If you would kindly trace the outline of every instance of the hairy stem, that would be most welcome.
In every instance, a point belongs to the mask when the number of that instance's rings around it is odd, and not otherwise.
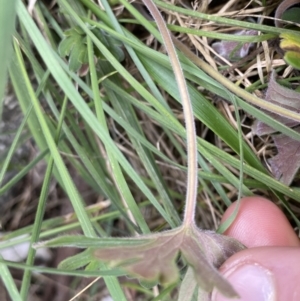
[[[164,44],[168,53],[175,76],[181,98],[184,114],[187,139],[187,154],[188,160],[187,183],[187,187],[184,218],[183,225],[188,226],[195,223],[195,212],[197,192],[197,186],[198,182],[197,177],[197,150],[195,126],[192,107],[182,69],[179,62],[171,36],[160,13],[152,0],[142,0],[147,7],[155,20],[164,41]]]

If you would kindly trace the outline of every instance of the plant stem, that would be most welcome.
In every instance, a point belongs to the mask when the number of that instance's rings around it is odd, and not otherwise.
[[[172,39],[170,34],[160,13],[152,0],[142,0],[147,7],[155,20],[164,41],[164,44],[168,53],[175,76],[181,98],[183,109],[185,122],[187,142],[187,159],[188,157],[187,186],[185,208],[183,226],[189,226],[195,224],[195,212],[197,192],[197,150],[195,126],[192,107],[186,83],[180,63],[178,59]]]

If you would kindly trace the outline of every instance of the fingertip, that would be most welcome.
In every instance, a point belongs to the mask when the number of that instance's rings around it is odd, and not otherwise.
[[[262,197],[256,196],[252,197],[246,197],[241,200],[238,215],[230,227],[226,230],[224,234],[235,238],[242,242],[246,247],[269,246],[300,246],[299,239],[292,228],[289,222],[281,210],[272,202]],[[233,203],[226,211],[222,219],[221,223],[225,221],[231,214],[235,208],[236,203]]]

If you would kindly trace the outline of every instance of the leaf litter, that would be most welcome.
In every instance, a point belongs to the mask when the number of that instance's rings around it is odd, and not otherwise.
[[[300,167],[300,142],[283,134],[276,134],[276,130],[260,121],[258,119],[253,126],[253,131],[256,135],[260,136],[268,134],[272,134],[272,137],[278,152],[274,157],[268,160],[273,174],[276,178],[286,185],[290,185]],[[282,86],[276,82],[275,76],[275,72],[273,72],[270,78],[266,95],[265,100],[271,103],[282,106],[282,107],[298,113],[300,112],[300,93]],[[287,126],[296,129],[294,130],[300,133],[299,122],[283,117],[277,114],[266,112],[268,114],[276,120]]]

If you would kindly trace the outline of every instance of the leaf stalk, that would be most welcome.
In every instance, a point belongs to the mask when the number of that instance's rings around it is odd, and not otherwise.
[[[187,174],[187,186],[185,206],[183,225],[186,228],[195,224],[195,212],[197,193],[197,187],[198,183],[197,178],[197,146],[195,126],[192,107],[186,83],[181,66],[176,53],[175,47],[170,34],[159,11],[152,0],[143,0],[144,4],[145,4],[155,20],[164,42],[175,76],[182,103],[186,129],[187,149],[187,165],[188,169]]]

